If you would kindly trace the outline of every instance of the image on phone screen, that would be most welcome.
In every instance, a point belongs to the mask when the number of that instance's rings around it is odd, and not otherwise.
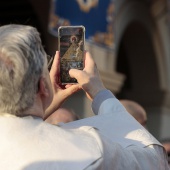
[[[62,84],[77,83],[77,80],[69,76],[69,70],[73,68],[76,69],[83,70],[84,66],[84,46],[85,28],[82,26],[68,26],[62,27],[62,25],[59,29],[59,42],[60,60],[60,80]]]

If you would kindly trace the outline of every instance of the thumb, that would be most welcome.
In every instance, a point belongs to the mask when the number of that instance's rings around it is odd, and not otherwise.
[[[77,79],[77,82],[79,80],[82,75],[83,77],[82,73],[83,71],[82,70],[74,69],[70,69],[69,71],[69,75],[73,78]]]

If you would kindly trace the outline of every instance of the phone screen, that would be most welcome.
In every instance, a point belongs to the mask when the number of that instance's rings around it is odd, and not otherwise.
[[[58,28],[59,42],[60,60],[60,82],[63,84],[72,84],[77,83],[77,80],[69,76],[69,70],[72,68],[76,69],[83,70],[84,66],[84,48],[85,34],[85,30],[84,26],[62,26]]]

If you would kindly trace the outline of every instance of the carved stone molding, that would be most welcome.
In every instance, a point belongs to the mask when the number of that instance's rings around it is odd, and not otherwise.
[[[125,76],[122,74],[114,72],[110,72],[101,70],[99,70],[101,77],[102,80],[106,88],[110,90],[115,94],[119,92],[120,92],[121,89],[125,79]]]

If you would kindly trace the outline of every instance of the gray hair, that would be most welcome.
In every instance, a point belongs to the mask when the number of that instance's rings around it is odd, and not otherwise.
[[[44,64],[46,60],[45,59],[46,54],[42,46],[40,36],[36,28],[29,26],[11,24],[4,26],[0,27],[0,113],[8,113],[16,115],[20,115],[25,110],[32,106],[34,102],[34,97],[37,92],[39,80],[41,75],[42,75],[43,71]]]

